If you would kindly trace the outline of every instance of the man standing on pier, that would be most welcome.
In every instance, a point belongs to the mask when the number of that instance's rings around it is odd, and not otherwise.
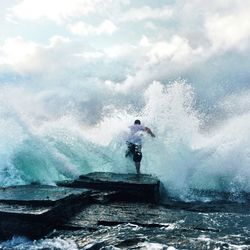
[[[140,164],[142,157],[141,149],[142,147],[142,142],[141,138],[143,133],[144,132],[148,133],[151,137],[155,137],[154,133],[147,127],[146,127],[142,125],[140,120],[135,120],[133,125],[129,127],[130,131],[130,133],[128,137],[127,142],[128,147],[125,156],[127,157],[131,157],[133,160],[135,164],[137,174],[140,174]]]

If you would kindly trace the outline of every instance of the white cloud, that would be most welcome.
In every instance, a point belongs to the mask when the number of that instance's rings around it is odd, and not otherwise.
[[[169,6],[165,6],[161,8],[152,8],[148,6],[142,6],[144,7],[136,8],[132,8],[128,11],[123,14],[119,19],[121,21],[140,21],[150,19],[159,19],[163,20],[168,19],[172,16],[173,11],[172,10]]]
[[[100,34],[98,33],[103,34],[101,33],[108,34],[113,34],[117,29],[117,28],[114,23],[113,23],[109,20],[105,20],[97,29],[97,34]]]
[[[218,51],[221,47],[223,53],[230,47],[234,49],[236,48],[235,44],[239,42],[241,43],[237,48],[246,46],[245,39],[249,30],[250,1],[240,0],[192,0],[194,1],[185,0],[183,1],[176,1],[176,3],[172,5],[173,11],[172,20],[175,22],[173,27],[166,27],[174,33],[175,32],[184,37],[188,38],[193,46],[202,46],[210,51],[212,46],[213,53]]]
[[[94,11],[96,1],[68,0],[42,0],[44,1],[36,0],[24,0],[10,9],[10,15],[16,17],[20,19],[35,20],[43,18],[47,18],[48,19],[59,23],[63,21],[69,17],[76,16],[85,15],[93,11]]]
[[[1,53],[0,60],[0,65],[7,66],[20,73],[38,73],[51,71],[64,68],[68,66],[69,60],[66,60],[70,57],[73,56],[74,44],[70,43],[69,39],[57,36],[50,38],[50,45],[45,46],[26,40],[21,37],[12,38],[6,40],[4,44],[0,49]],[[72,62],[69,63],[72,65]]]
[[[100,35],[105,34],[112,35],[117,29],[116,25],[112,22],[109,20],[105,20],[105,21],[101,23],[98,27],[95,27],[89,24],[82,22],[82,21],[69,25],[68,28],[73,34],[82,36],[93,35]]]
[[[68,38],[59,36],[54,36],[49,41],[49,45],[44,45],[32,42],[19,37],[7,39],[2,47],[0,47],[0,64],[1,68],[8,68],[22,74],[38,74],[59,76],[64,72],[70,71],[71,73],[76,72],[81,68],[81,75],[96,76],[94,77],[100,76],[109,75],[117,76],[120,71],[126,71],[127,67],[127,59],[137,54],[133,51],[134,46],[128,44],[112,47],[103,51],[98,51],[87,45],[81,41],[73,41]],[[117,63],[116,59],[119,59],[121,65]],[[128,66],[133,68],[133,64]],[[112,70],[116,67],[116,71]],[[122,73],[118,76],[122,76]]]
[[[140,86],[139,82],[148,82],[147,78],[150,79],[156,71],[160,72],[164,68],[164,75],[171,74],[177,67],[179,72],[183,70],[188,66],[191,67],[194,62],[205,59],[201,48],[195,49],[191,47],[188,40],[179,36],[174,36],[167,41],[163,40],[159,41],[153,41],[144,35],[137,45],[134,45],[126,43],[105,48],[103,51],[96,51],[88,47],[84,48],[84,45],[78,46],[68,38],[57,36],[51,38],[49,43],[46,47],[33,42],[27,41],[20,37],[6,40],[5,44],[1,49],[2,58],[0,58],[1,63],[10,66],[16,71],[22,73],[33,73],[58,72],[66,69],[77,70],[79,67],[84,68],[91,74],[93,65],[98,66],[106,67],[107,73],[103,72],[100,74],[108,75],[115,75],[107,70],[122,67],[123,69],[121,73],[126,73],[131,76],[120,75],[121,80],[127,77],[121,89],[128,89],[134,85],[133,81],[137,81],[137,86]],[[136,73],[135,77],[131,74]],[[119,60],[119,65],[116,64]],[[153,72],[150,68],[153,67]]]
[[[120,5],[128,4],[130,2],[127,0],[104,0],[106,1],[98,0],[39,0],[23,0],[17,4],[9,9],[8,18],[9,19],[17,18],[27,20],[38,20],[44,18],[59,23],[63,23],[71,18],[77,17],[81,17],[92,13],[104,11]]]
[[[76,53],[75,56],[78,57],[85,59],[89,61],[103,58],[104,56],[104,54],[100,52],[85,52],[81,53]]]
[[[62,44],[66,44],[70,42],[71,40],[69,38],[60,36],[54,36],[50,38],[49,41],[50,43],[48,47],[53,47],[51,48],[58,46],[60,46]]]
[[[122,45],[117,45],[109,47],[104,50],[106,56],[107,56],[110,58],[128,58],[128,60],[132,58],[134,59],[139,55],[138,53],[138,49],[136,46],[128,44],[120,44]]]
[[[157,30],[158,27],[152,22],[148,21],[150,22],[146,22],[145,25],[145,27],[146,29]]]
[[[205,0],[183,1],[159,8],[154,8],[147,6],[136,7],[131,0],[131,8],[121,14],[121,8],[116,12],[109,12],[108,6],[115,4],[115,0],[59,0],[21,0],[10,12],[17,17],[34,19],[45,18],[58,22],[71,21],[65,27],[74,34],[81,36],[111,35],[119,29],[113,21],[141,21],[139,25],[133,23],[135,29],[131,29],[131,22],[127,27],[125,23],[120,24],[122,29],[112,42],[113,46],[109,44],[102,44],[103,51],[95,51],[93,47],[99,46],[94,39],[83,39],[91,45],[87,50],[74,46],[74,42],[62,37],[53,37],[48,46],[44,46],[24,40],[20,38],[7,41],[2,49],[2,55],[1,61],[20,71],[32,72],[58,68],[64,68],[71,63],[70,67],[82,67],[90,76],[95,70],[96,64],[110,64],[106,67],[105,78],[110,73],[110,80],[124,81],[127,76],[127,83],[133,86],[149,79],[158,79],[158,76],[167,77],[181,76],[190,69],[195,71],[197,63],[204,63],[204,69],[208,58],[212,63],[215,57],[224,53],[229,49],[241,49],[248,46],[250,27],[249,28],[250,5],[240,0],[228,0],[230,5],[225,1]],[[95,27],[90,16],[87,23],[80,18],[71,20],[75,17],[95,13],[95,20],[106,20]],[[116,76],[109,70],[118,67],[126,69],[118,71],[125,75]],[[135,40],[139,35],[143,36],[139,43]],[[81,38],[77,38],[79,43],[83,43]],[[172,22],[163,22],[170,18]],[[92,40],[94,45],[91,50]],[[121,4],[123,1],[116,0]],[[101,11],[102,6],[106,7]]]
[[[183,72],[188,68],[193,66],[195,63],[200,62],[207,57],[202,48],[192,48],[190,45],[188,40],[179,36],[174,36],[167,41],[163,40],[152,40],[145,36],[143,36],[137,46],[115,46],[106,51],[106,54],[114,58],[119,57],[130,58],[133,65],[131,65],[137,69],[134,74],[128,74],[125,80],[121,82],[106,81],[106,86],[118,93],[136,92],[148,86],[153,80],[161,78],[164,74],[164,78],[169,76],[178,75]]]
[[[150,44],[149,39],[145,36],[143,36],[140,41],[139,44],[140,46],[145,47],[150,46]]]
[[[202,48],[199,48],[193,49],[190,45],[188,40],[182,37],[175,35],[169,40],[171,41],[164,41],[149,42],[149,40],[145,37],[144,36],[140,42],[141,46],[142,46],[147,48],[147,55],[149,64],[158,64],[166,60],[173,63],[181,63],[184,65],[188,61],[189,65],[191,61],[192,60],[196,57],[201,57],[203,52]]]
[[[249,18],[250,14],[250,10],[248,11],[242,11],[238,13],[234,13],[229,15],[221,15],[217,14],[209,16],[206,21],[205,25],[208,37],[212,44],[212,49],[218,51],[218,50],[222,51],[234,48],[243,49],[249,46],[250,32],[250,20]]]
[[[26,64],[27,60],[29,61],[29,59],[35,56],[39,47],[38,45],[34,43],[29,41],[29,42],[25,41],[22,37],[15,37],[17,38],[6,39],[5,43],[1,49],[2,58],[0,60],[1,64],[11,65],[13,68],[17,70],[22,68],[23,69],[27,69],[31,67],[37,67],[34,63],[31,65]]]

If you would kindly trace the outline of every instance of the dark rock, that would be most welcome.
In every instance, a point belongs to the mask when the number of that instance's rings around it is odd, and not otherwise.
[[[95,192],[84,189],[75,189],[51,186],[35,185],[26,185],[24,186],[19,186],[3,188],[0,188],[0,235],[1,239],[5,239],[15,235],[23,235],[32,238],[37,238],[47,233],[58,225],[66,221],[73,214],[85,203],[89,203],[89,197]]]
[[[151,204],[145,203],[136,203],[114,202],[116,203],[102,204],[91,204],[85,207],[82,211],[78,213],[74,216],[65,224],[69,229],[69,227],[76,228],[96,228],[100,225],[108,226],[112,226],[122,224],[130,223],[142,226],[151,227],[168,227],[169,223],[173,222],[176,219],[171,212],[163,207]]]
[[[180,249],[249,249],[249,227],[250,223],[249,202],[245,207],[246,211],[244,213],[210,212],[216,204],[208,204],[203,208],[203,212],[191,211],[187,203],[183,206],[173,203],[171,208],[156,204],[142,203],[113,202],[108,204],[91,204],[71,218],[66,224],[68,227],[63,230],[55,232],[62,238],[74,240],[80,249],[87,249],[87,247],[96,247],[101,246],[102,249],[120,248],[125,249],[166,249],[170,246]],[[50,237],[56,236],[52,233]],[[188,204],[192,208],[193,204]]]
[[[116,200],[122,199],[127,201],[131,199],[144,200],[154,202],[158,200],[159,194],[159,180],[148,175],[130,175],[110,173],[90,173],[90,174],[82,176],[77,180],[70,182],[62,182],[58,184],[61,186],[51,186],[35,184],[20,186],[16,186],[0,188],[0,236],[2,239],[10,237],[13,235],[24,235],[34,239],[42,236],[54,228],[58,228],[67,221],[80,209],[84,211],[85,206],[92,203],[99,204],[104,204]],[[105,222],[100,220],[99,223],[110,223],[109,221]]]
[[[126,200],[154,202],[159,202],[159,197],[160,181],[156,178],[150,175],[146,175],[142,174],[141,175],[131,174],[122,174],[107,172],[94,172],[86,175],[81,175],[78,180],[71,181],[59,182],[58,184],[59,186],[88,188],[102,190],[111,190],[120,191],[114,199],[121,200]]]

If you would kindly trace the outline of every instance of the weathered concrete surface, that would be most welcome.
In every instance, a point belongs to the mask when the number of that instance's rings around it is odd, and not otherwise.
[[[73,181],[59,182],[58,185],[61,186],[91,188],[91,189],[108,190],[112,190],[119,191],[119,196],[117,196],[117,199],[122,200],[132,200],[154,202],[158,202],[159,198],[160,181],[156,178],[150,175],[140,174],[142,175],[130,174],[122,174],[107,172],[95,172],[84,175],[80,175],[79,179]]]
[[[24,235],[33,238],[38,238],[65,221],[77,211],[84,202],[89,204],[89,197],[95,192],[84,189],[75,189],[51,186],[35,185],[26,185],[24,186],[20,186],[0,188],[0,238],[3,239],[8,238],[14,235]]]

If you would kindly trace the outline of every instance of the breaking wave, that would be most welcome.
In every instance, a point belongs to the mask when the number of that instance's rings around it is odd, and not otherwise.
[[[128,126],[137,118],[141,119],[143,123],[154,131],[157,138],[143,137],[143,157],[141,171],[158,177],[170,193],[176,196],[185,198],[191,189],[220,191],[239,193],[244,191],[250,193],[250,105],[249,101],[250,93],[245,92],[223,97],[215,105],[205,104],[200,100],[191,84],[183,80],[179,80],[170,83],[154,82],[140,89],[134,88],[125,91],[121,86],[115,86],[110,83],[103,84],[93,81],[90,85],[78,83],[63,88],[37,89],[25,85],[15,86],[1,86],[0,94],[0,180],[3,186],[28,183],[36,181],[42,183],[53,184],[58,180],[74,178],[80,174],[95,171],[112,171],[124,173],[135,172],[133,164],[127,161],[124,154],[126,148],[125,141]]]

